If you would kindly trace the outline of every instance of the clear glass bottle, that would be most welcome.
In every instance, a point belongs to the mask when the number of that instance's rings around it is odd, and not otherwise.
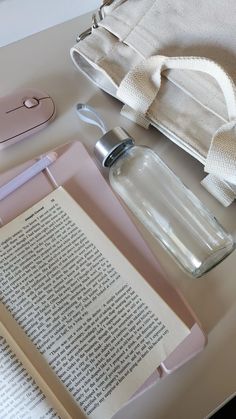
[[[121,128],[115,128],[104,135],[95,145],[95,155],[104,167],[109,167],[109,178],[111,186],[135,215],[151,233],[169,252],[184,269],[195,277],[199,277],[217,264],[229,254],[234,249],[234,242],[232,236],[226,232],[211,213],[203,205],[200,201],[180,180],[150,148],[143,146],[135,146],[132,138]]]

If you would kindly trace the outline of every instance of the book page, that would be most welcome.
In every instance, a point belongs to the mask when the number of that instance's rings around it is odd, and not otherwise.
[[[88,417],[95,418],[109,418],[123,405],[156,368],[180,343],[188,335],[189,330],[185,325],[140,275],[62,187],[60,187],[0,230],[1,258],[2,263],[0,269],[0,298],[66,387]],[[36,417],[32,409],[32,418]]]
[[[47,401],[45,396],[13,353],[6,340],[0,337],[0,419],[49,419],[58,418],[58,416],[54,410]]]

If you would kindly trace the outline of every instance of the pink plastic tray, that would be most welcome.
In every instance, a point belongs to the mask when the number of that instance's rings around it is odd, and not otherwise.
[[[50,166],[50,170],[59,185],[63,185],[65,188],[135,267],[168,304],[187,325],[191,331],[188,336],[162,364],[139,391],[138,394],[167,374],[172,372],[194,356],[203,349],[206,343],[206,337],[193,313],[181,296],[166,279],[157,260],[152,253],[120,203],[114,194],[84,147],[79,141],[56,149],[59,158]],[[53,186],[46,173],[42,172],[10,195],[0,202],[0,216],[4,224],[8,222],[37,202],[53,190]],[[34,163],[34,159],[24,164],[8,171],[0,175],[0,186]]]

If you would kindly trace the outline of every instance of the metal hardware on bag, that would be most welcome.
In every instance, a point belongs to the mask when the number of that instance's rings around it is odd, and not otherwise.
[[[98,26],[98,22],[96,13],[95,12],[92,16],[92,29],[96,29]]]
[[[105,0],[98,10],[97,12],[92,15],[92,26],[87,29],[78,35],[77,34],[76,41],[77,42],[79,42],[86,38],[87,36],[91,35],[93,29],[94,29],[98,28],[98,24],[104,17],[104,15],[103,10],[105,6],[107,6],[111,5],[114,1],[115,0]]]
[[[113,0],[105,0],[101,6],[100,7],[98,11],[98,13],[101,18],[102,21],[103,16],[104,18],[103,13],[103,8],[110,5],[115,1]]]
[[[80,34],[76,37],[76,42],[78,42],[84,39],[89,35],[92,33],[92,27],[89,28]]]

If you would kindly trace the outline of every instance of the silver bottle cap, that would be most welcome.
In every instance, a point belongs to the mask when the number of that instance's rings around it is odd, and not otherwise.
[[[104,134],[96,143],[94,149],[94,153],[98,161],[105,167],[110,167],[118,157],[122,154],[129,148],[134,145],[134,141],[125,130],[119,127],[116,127],[109,131]]]

